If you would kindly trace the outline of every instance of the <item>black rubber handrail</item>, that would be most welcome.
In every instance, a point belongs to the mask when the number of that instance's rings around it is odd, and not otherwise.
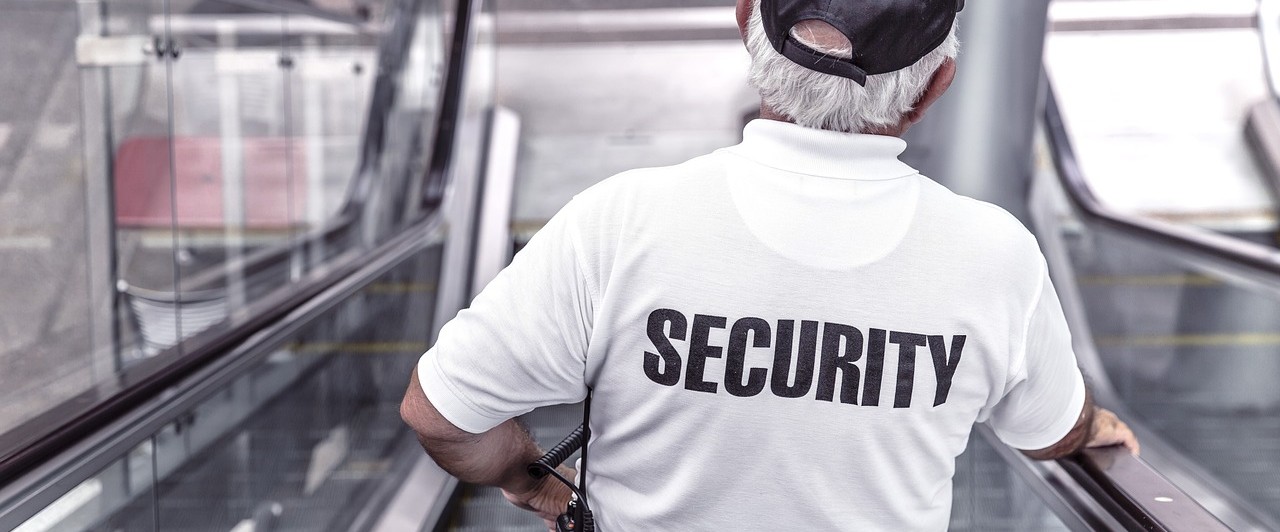
[[[417,200],[422,207],[429,209],[437,208],[443,202],[453,161],[449,154],[454,151],[465,88],[465,69],[469,63],[465,57],[469,49],[468,45],[474,37],[472,20],[484,6],[482,1],[461,0],[458,6],[459,17],[455,21],[449,58],[450,74],[445,80],[444,95],[441,105],[442,115],[435,132],[434,148],[424,180],[424,185]]]
[[[1230,532],[1229,528],[1195,500],[1142,460],[1120,446],[1088,450],[1058,462],[1072,478],[1098,501],[1129,530],[1189,532]]]
[[[321,293],[360,271],[369,262],[370,250],[352,249],[310,272],[291,290],[274,293],[251,305],[248,311],[230,319],[118,374],[115,379],[98,384],[21,425],[0,435],[0,485],[4,485],[31,471],[40,464],[70,449],[78,442],[109,425],[115,419],[180,383],[195,372],[224,357],[236,347],[277,322]],[[466,51],[451,51],[453,62],[448,67],[448,77],[465,74]],[[470,24],[471,0],[459,0],[457,25],[465,30]],[[394,91],[388,91],[383,97],[373,100],[389,106],[393,101]],[[449,91],[461,84],[447,84],[442,100],[449,101]],[[383,134],[382,128],[370,127],[365,136]],[[458,120],[457,114],[442,113],[440,120]],[[377,139],[367,147],[382,149],[382,139]],[[448,158],[453,153],[433,150],[434,154]],[[392,60],[382,62],[383,66],[403,64]],[[440,215],[433,211],[426,216],[432,220]],[[417,0],[405,0],[404,4],[417,5]],[[408,44],[407,38],[395,40],[402,45]],[[437,137],[434,142],[438,143],[447,139]],[[447,166],[443,160],[432,163]]]

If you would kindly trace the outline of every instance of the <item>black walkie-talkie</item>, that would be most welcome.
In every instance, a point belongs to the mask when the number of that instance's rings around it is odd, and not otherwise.
[[[586,479],[588,456],[588,445],[590,438],[590,407],[592,391],[589,389],[584,405],[583,423],[567,437],[527,468],[529,475],[539,479],[551,475],[570,488],[575,497],[569,501],[565,512],[557,518],[557,532],[594,532],[594,518],[587,501]],[[578,448],[582,450],[578,474],[582,486],[578,486],[555,470]]]

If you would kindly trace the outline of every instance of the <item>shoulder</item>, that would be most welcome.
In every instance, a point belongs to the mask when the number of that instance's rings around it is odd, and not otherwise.
[[[921,204],[936,231],[936,238],[944,238],[971,248],[975,251],[989,254],[1040,257],[1039,245],[1034,235],[1023,223],[1005,209],[993,204],[958,194],[925,177],[921,195]]]
[[[1045,261],[1036,237],[1023,223],[1006,210],[996,205],[957,194],[926,178],[921,193],[921,220],[927,230],[921,232],[931,254],[936,257],[946,257],[943,263],[954,272],[961,271],[975,289],[982,287],[1001,286],[1029,295],[1039,290],[1045,269]]]

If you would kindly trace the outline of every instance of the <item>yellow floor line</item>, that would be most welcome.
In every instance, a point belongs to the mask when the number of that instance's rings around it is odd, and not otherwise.
[[[375,283],[368,286],[366,290],[369,293],[380,294],[428,293],[436,291],[437,287],[436,283]]]
[[[1140,286],[1177,286],[1181,285],[1192,286],[1211,286],[1223,284],[1221,280],[1203,275],[1193,275],[1173,274],[1171,275],[1142,275],[1120,276],[1083,276],[1078,279],[1084,285],[1121,286],[1127,285]]]
[[[1119,347],[1123,346],[1138,347],[1218,347],[1241,346],[1280,346],[1280,333],[1235,333],[1229,334],[1158,335],[1146,336],[1120,336],[1102,337],[1097,340],[1098,345],[1102,347]]]

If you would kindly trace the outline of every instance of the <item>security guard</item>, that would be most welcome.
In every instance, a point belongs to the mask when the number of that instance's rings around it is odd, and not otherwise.
[[[607,179],[573,199],[442,334],[417,367],[401,411],[437,463],[464,481],[501,486],[511,501],[550,520],[564,509],[570,492],[557,482],[531,479],[524,470],[541,452],[513,418],[540,406],[579,402],[592,390],[589,501],[601,530],[840,530],[944,530],[948,526],[955,459],[964,449],[974,423],[986,421],[1004,442],[1042,460],[1063,456],[1086,446],[1125,445],[1138,452],[1135,437],[1113,414],[1092,405],[1074,357],[1063,312],[1035,239],[1015,218],[994,206],[957,195],[897,160],[907,145],[899,138],[947,90],[955,74],[955,22],[962,0],[740,0],[737,18],[752,59],[750,78],[762,96],[762,118],[746,126],[743,142],[673,167],[635,170]]]

